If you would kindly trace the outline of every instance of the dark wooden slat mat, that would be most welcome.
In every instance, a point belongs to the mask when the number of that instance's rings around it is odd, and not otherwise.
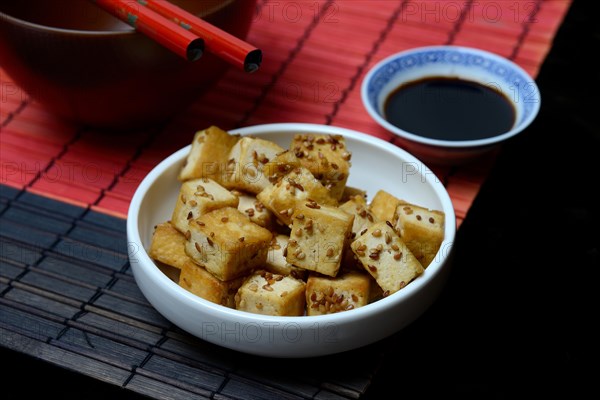
[[[0,307],[0,345],[134,392],[157,398],[185,399],[208,398],[357,399],[365,394],[384,355],[384,346],[380,344],[338,355],[306,360],[282,360],[249,356],[216,346],[191,336],[174,326],[151,307],[140,292],[130,271],[126,251],[125,225],[122,220],[88,209],[82,209],[0,185]]]

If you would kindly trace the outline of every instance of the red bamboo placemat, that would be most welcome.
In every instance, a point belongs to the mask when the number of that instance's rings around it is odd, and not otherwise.
[[[360,83],[367,70],[381,59],[397,51],[424,45],[451,44],[473,46],[494,52],[515,61],[535,77],[551,46],[555,34],[573,0],[493,1],[489,0],[443,1],[339,0],[275,1],[258,1],[257,12],[247,40],[263,50],[264,60],[260,70],[251,75],[232,69],[208,92],[166,126],[159,129],[112,137],[62,122],[35,102],[0,69],[0,183],[125,218],[130,200],[139,182],[159,161],[190,142],[195,131],[213,124],[226,129],[271,122],[304,122],[330,124],[354,129],[394,142],[394,137],[376,125],[363,109],[360,98]],[[494,162],[494,156],[476,163],[454,168],[431,166],[448,190],[455,206],[458,224],[463,220]]]

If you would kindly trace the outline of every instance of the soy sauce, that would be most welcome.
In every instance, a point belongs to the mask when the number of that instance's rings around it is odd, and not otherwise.
[[[390,93],[384,104],[385,118],[394,125],[410,133],[434,139],[462,141],[489,138],[508,131],[513,127],[516,116],[515,108],[506,96],[492,87],[475,82],[451,77],[428,77],[405,84]]]

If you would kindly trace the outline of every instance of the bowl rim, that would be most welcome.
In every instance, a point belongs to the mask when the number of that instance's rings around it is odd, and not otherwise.
[[[7,20],[16,25],[20,25],[41,31],[67,35],[88,36],[93,37],[128,36],[137,34],[136,29],[124,23],[123,24],[123,29],[115,30],[88,30],[76,29],[62,28],[31,22],[21,18],[19,18],[0,10],[0,17]],[[236,0],[222,0],[221,4],[216,5],[199,16],[209,15],[230,4]]]
[[[130,260],[134,257],[136,263],[149,279],[160,285],[191,307],[203,309],[206,313],[218,318],[229,317],[240,323],[257,323],[270,324],[274,323],[295,324],[305,329],[317,322],[338,324],[357,320],[364,316],[382,313],[416,295],[444,270],[444,266],[449,260],[456,234],[456,218],[451,198],[439,179],[430,183],[446,215],[445,237],[439,250],[443,249],[446,255],[433,261],[425,271],[429,272],[418,277],[415,285],[410,284],[392,295],[362,307],[346,312],[315,316],[274,316],[258,314],[232,309],[206,300],[192,293],[175,283],[160,270],[149,256],[143,242],[138,228],[140,207],[148,191],[157,179],[170,167],[185,158],[191,148],[191,144],[176,151],[159,163],[146,175],[137,188],[131,201],[127,216],[127,236]],[[414,162],[421,166],[424,174],[432,173],[426,165],[411,154],[397,146],[376,137],[358,131],[336,126],[308,123],[292,123],[270,123],[244,127],[230,130],[231,134],[249,135],[274,133],[284,131],[289,134],[293,132],[304,133],[326,133],[339,134],[359,141],[368,143],[384,151],[390,151],[401,157],[403,161]],[[132,253],[138,246],[140,251]]]
[[[361,84],[361,101],[368,114],[383,128],[399,137],[418,143],[431,146],[451,148],[472,148],[492,146],[513,137],[528,127],[538,115],[541,105],[541,94],[534,78],[525,70],[513,61],[490,51],[473,47],[456,45],[431,45],[411,48],[387,56],[376,63],[366,73]],[[446,140],[429,138],[406,131],[390,123],[373,107],[368,99],[368,87],[374,76],[391,61],[410,55],[433,50],[453,50],[481,56],[506,64],[522,75],[528,78],[528,83],[532,84],[535,93],[532,111],[527,118],[507,132],[487,138],[472,140]]]

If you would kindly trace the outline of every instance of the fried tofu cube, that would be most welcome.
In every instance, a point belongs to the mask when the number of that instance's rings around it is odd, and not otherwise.
[[[406,244],[411,251],[425,268],[433,261],[439,249],[444,238],[445,215],[442,211],[432,210],[403,201],[401,201],[396,208],[393,220],[393,225],[395,230]]]
[[[219,279],[225,281],[237,278],[248,273],[255,268],[264,265],[272,235],[270,231],[250,221],[248,217],[235,208],[224,207],[202,215],[191,223],[186,238],[186,253],[196,262]]]
[[[370,226],[377,221],[376,217],[368,210],[368,206],[366,200],[363,196],[358,195],[352,197],[347,201],[339,206],[340,209],[350,214],[354,215],[354,220],[352,228],[352,234],[351,238],[354,239],[362,234]],[[357,259],[354,253],[348,248],[344,253],[343,265],[351,269],[358,269],[362,270],[362,264]]]
[[[346,259],[344,260],[339,272],[338,271],[338,276],[353,272],[358,272],[364,274],[368,277],[370,285],[369,293],[369,297],[368,304],[383,298],[383,291],[373,276],[367,273],[366,272],[362,264],[358,259],[349,246],[347,252],[357,259],[353,264],[350,265],[346,264]]]
[[[157,225],[153,236],[149,254],[158,263],[158,267],[172,280],[189,291],[209,301],[229,307],[234,307],[234,296],[243,281],[243,277],[229,281],[221,281],[197,264],[187,255],[185,248],[187,241],[184,235],[175,229],[168,221]]]
[[[156,226],[152,236],[150,248],[148,254],[154,260],[175,268],[181,269],[185,263],[189,260],[189,258],[185,251],[186,238],[183,234],[173,227],[171,223],[167,222],[163,222]]]
[[[403,288],[423,272],[424,268],[397,234],[386,222],[378,222],[369,227],[365,233],[353,241],[350,246],[368,273],[372,275],[384,292],[384,296],[394,293]]]
[[[355,196],[339,206],[340,209],[355,216],[352,228],[353,238],[360,236],[360,234],[374,223],[377,222],[377,218],[369,210],[365,198],[361,196]]]
[[[182,183],[180,189],[179,196],[173,211],[171,222],[176,229],[185,234],[189,228],[189,223],[199,216],[218,208],[229,207],[237,207],[239,202],[238,198],[214,180],[206,178],[188,180]]]
[[[351,167],[351,152],[347,149],[344,137],[340,135],[298,134],[294,136],[290,145],[290,149],[300,161],[304,167],[308,169],[326,188],[330,190],[332,197],[339,201],[342,198]]]
[[[307,278],[306,294],[307,316],[329,314],[350,310],[361,307],[369,303],[370,296],[371,280],[369,275],[364,272],[360,272],[352,271],[333,278],[321,275],[313,274]]]
[[[305,269],[296,267],[288,262],[286,258],[287,247],[289,240],[289,236],[282,234],[275,234],[270,244],[266,262],[265,265],[265,269],[271,273],[283,275],[285,276],[290,275],[295,278],[300,279],[305,279],[307,272]]]
[[[264,139],[248,137],[243,137],[232,147],[229,153],[223,184],[227,189],[236,189],[250,193],[257,194],[269,184],[268,176],[264,174],[263,170],[265,165],[279,153],[285,150],[275,143]]]
[[[251,221],[265,228],[270,229],[272,228],[275,218],[270,210],[265,207],[256,197],[255,195],[242,192],[236,190],[232,190],[231,193],[237,196],[239,200],[238,207],[237,205],[238,210],[247,215]]]
[[[221,183],[221,178],[224,174],[224,169],[227,162],[229,153],[234,144],[240,139],[240,135],[232,135],[216,126],[211,126],[206,129],[196,132],[192,141],[190,151],[186,159],[185,164],[177,178],[181,181],[200,178],[209,178]]]
[[[272,159],[268,163],[264,165],[263,172],[267,177],[271,183],[274,183],[293,170],[301,166],[300,160],[289,150],[284,150],[283,152],[279,153]]]
[[[181,287],[198,296],[211,302],[231,308],[235,308],[235,295],[245,279],[244,276],[234,279],[226,281],[222,281],[209,272],[203,267],[188,259],[181,269],[180,277],[178,282]]]
[[[269,209],[281,223],[287,226],[291,223],[291,216],[296,208],[305,204],[314,202],[323,205],[337,206],[338,202],[330,194],[329,190],[324,187],[319,180],[316,179],[308,169],[301,167],[293,170],[286,175],[274,184],[270,184],[262,191],[257,195],[257,199]]]
[[[312,204],[308,206],[303,206],[296,209],[292,216],[292,221],[291,231],[286,258],[289,263],[302,268],[329,276],[335,277],[339,270],[343,254],[350,238],[354,216],[343,211],[336,207]]]
[[[402,201],[384,190],[377,191],[370,204],[369,209],[376,218],[380,221],[392,221],[396,210],[397,205]]]
[[[305,314],[305,291],[306,285],[304,281],[289,276],[285,276],[263,271],[252,275],[242,284],[235,297],[236,307],[239,310],[260,314],[278,316],[301,316]]]

